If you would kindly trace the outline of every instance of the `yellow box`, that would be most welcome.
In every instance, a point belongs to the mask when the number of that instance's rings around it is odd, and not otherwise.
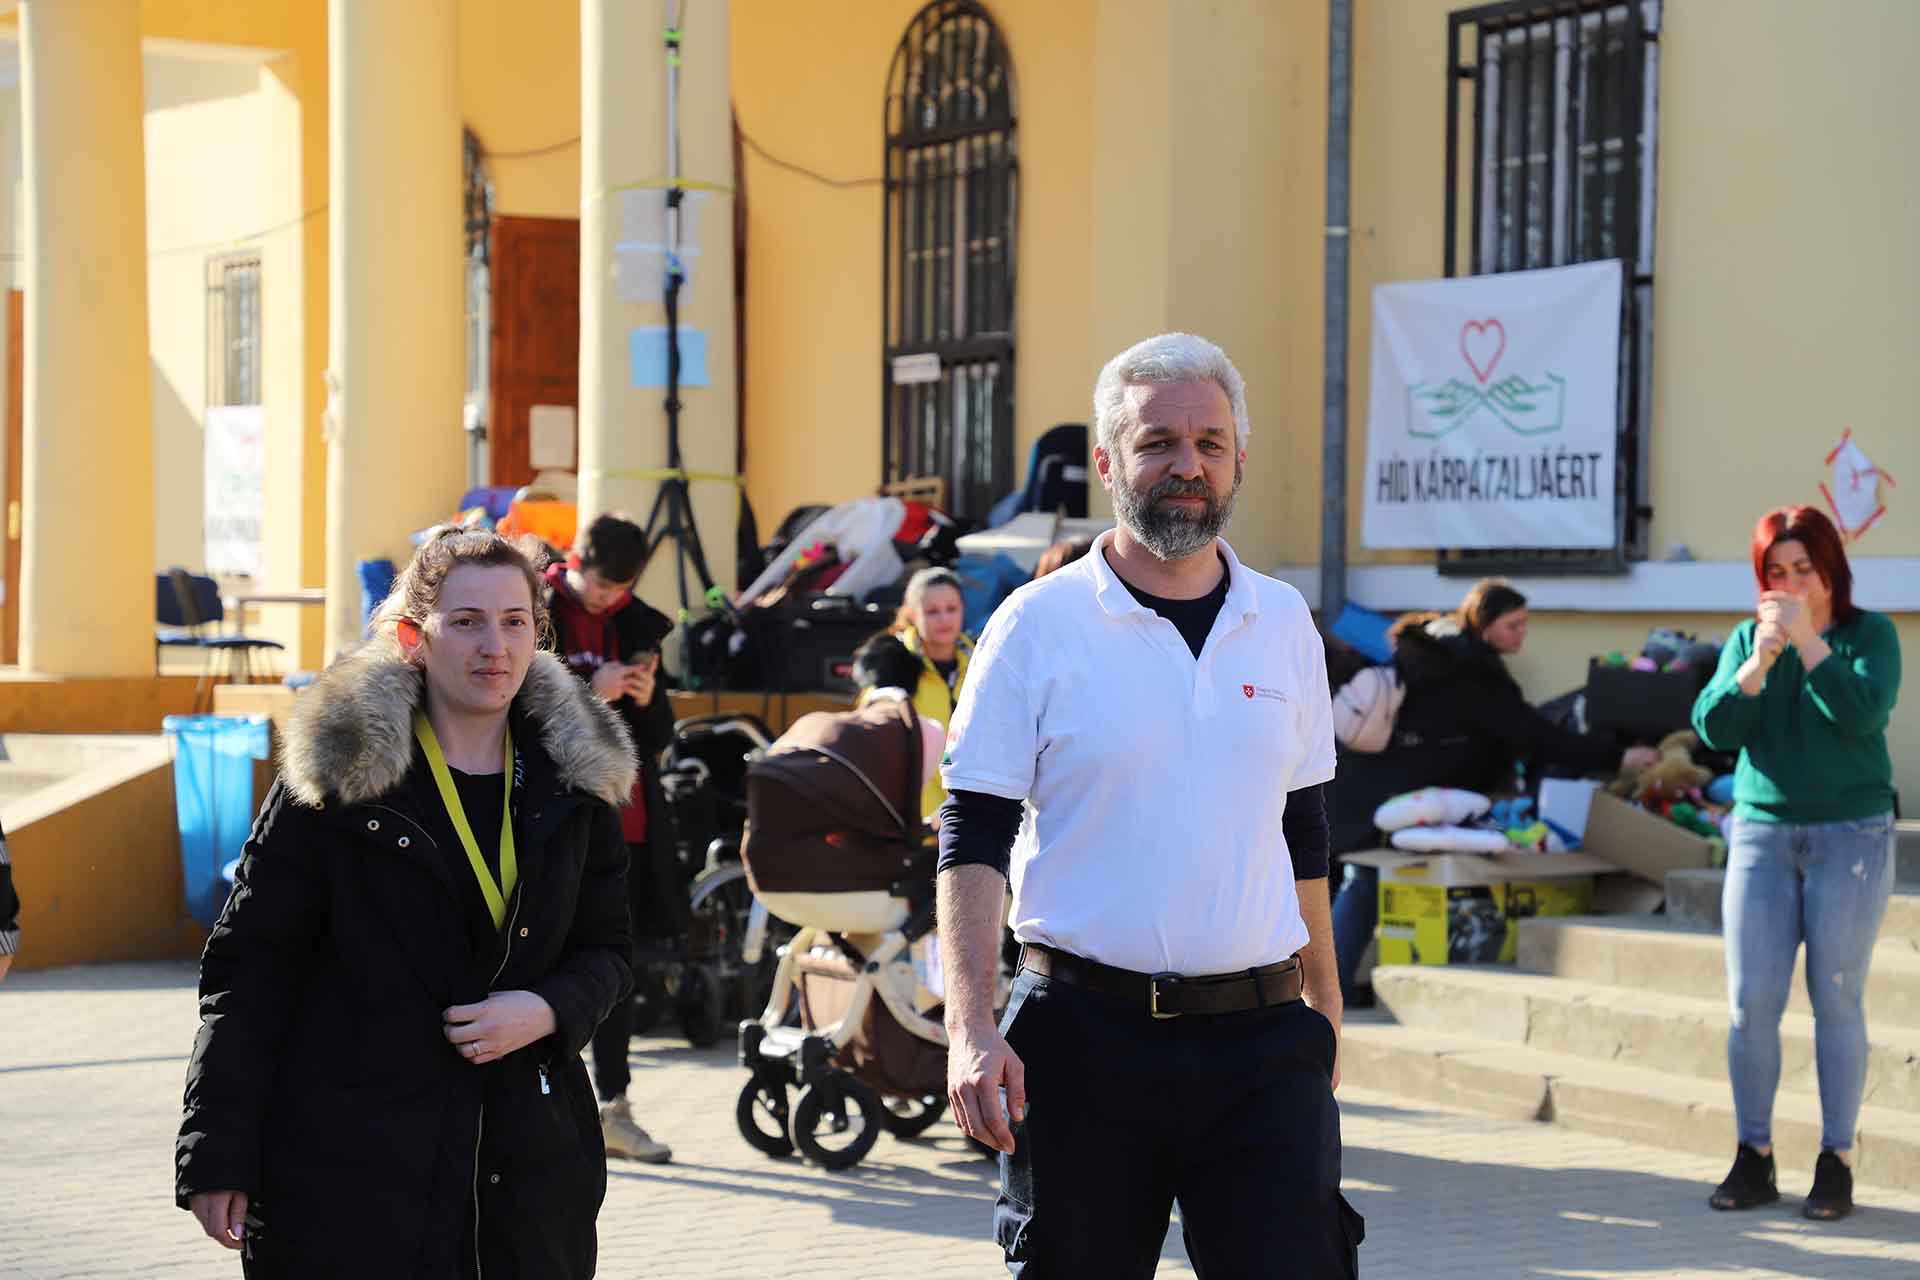
[[[1383,872],[1380,888],[1379,964],[1513,963],[1517,950],[1517,920],[1528,917],[1578,915],[1590,910],[1594,892],[1591,875],[1542,881],[1455,885],[1396,879],[1392,872]]]

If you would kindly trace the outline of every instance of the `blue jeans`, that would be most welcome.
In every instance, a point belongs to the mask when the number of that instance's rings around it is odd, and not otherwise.
[[[1851,1149],[1865,1081],[1868,1047],[1863,998],[1872,951],[1887,906],[1895,874],[1893,815],[1885,814],[1870,819],[1805,825],[1736,820],[1731,830],[1723,903],[1726,965],[1731,1021],[1727,1052],[1740,1143],[1758,1147],[1770,1146],[1772,1109],[1781,1068],[1779,1024],[1786,1006],[1798,947],[1806,942],[1806,984],[1814,1013],[1816,1061],[1823,1120],[1823,1148]]]
[[[1379,873],[1375,867],[1344,864],[1344,879],[1331,907],[1333,933],[1341,992],[1345,1001],[1354,999],[1355,977],[1358,966],[1378,925]]]

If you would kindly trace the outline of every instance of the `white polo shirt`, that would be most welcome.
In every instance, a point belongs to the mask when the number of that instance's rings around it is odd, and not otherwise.
[[[1231,575],[1226,600],[1197,660],[1173,623],[1139,603],[1106,562],[1111,530],[1080,560],[1016,591],[994,614],[979,641],[947,740],[944,785],[1028,802],[1011,862],[1015,936],[1126,969],[1197,976],[1235,971],[1284,959],[1308,942],[1281,822],[1288,792],[1328,781],[1335,772],[1334,733],[1323,649],[1305,602],[1292,586],[1246,569],[1223,540],[1218,543]]]

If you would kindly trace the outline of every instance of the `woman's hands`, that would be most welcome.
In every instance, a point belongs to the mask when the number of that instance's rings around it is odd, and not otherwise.
[[[1798,652],[1801,663],[1810,672],[1831,654],[1805,601],[1790,591],[1761,591],[1761,606],[1754,611],[1760,623],[1753,631],[1753,655],[1741,669],[1741,675],[1756,660],[1763,662],[1755,688],[1747,689],[1745,678],[1740,681],[1741,691],[1753,696],[1766,681],[1766,671],[1790,644]]]
[[[495,1061],[556,1031],[557,1022],[553,1009],[544,998],[527,990],[495,992],[480,1003],[450,1007],[443,1011],[444,1033],[455,1049],[467,1062],[477,1065]]]
[[[1755,630],[1753,651],[1736,671],[1736,681],[1743,694],[1749,697],[1758,696],[1765,684],[1768,673],[1789,642],[1787,633],[1781,622],[1763,616]]]
[[[1781,591],[1767,591],[1762,593],[1756,615],[1761,624],[1774,623],[1780,628],[1788,642],[1803,650],[1809,643],[1818,641],[1818,633],[1814,628],[1811,614],[1804,601],[1792,593]]]
[[[207,1236],[229,1249],[238,1250],[242,1248],[249,1197],[245,1191],[218,1190],[194,1193],[188,1199],[189,1207]]]

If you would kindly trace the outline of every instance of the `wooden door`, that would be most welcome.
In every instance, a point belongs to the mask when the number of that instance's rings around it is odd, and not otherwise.
[[[0,664],[18,664],[19,654],[23,452],[24,296],[21,290],[10,290],[7,299],[7,350],[5,408],[4,508],[0,515],[4,520],[4,584],[4,602],[0,604]]]
[[[490,411],[488,429],[490,484],[502,486],[525,485],[535,475],[530,455],[529,414],[535,405],[578,406],[580,228],[577,219],[499,217],[493,220],[490,243],[492,331],[490,351]],[[577,467],[578,437],[576,425],[573,451]]]

